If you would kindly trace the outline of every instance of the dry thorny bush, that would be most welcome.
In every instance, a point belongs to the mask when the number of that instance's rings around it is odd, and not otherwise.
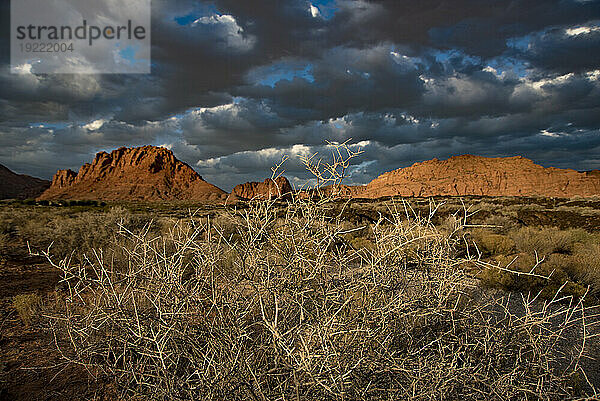
[[[251,202],[246,209],[229,209],[225,223],[191,217],[187,222],[178,222],[161,236],[152,235],[149,226],[134,233],[119,225],[119,234],[125,238],[124,259],[107,259],[101,250],[91,252],[81,265],[64,260],[53,264],[63,272],[64,302],[49,313],[58,346],[66,359],[85,366],[92,374],[116,379],[125,393],[155,399],[283,400],[334,399],[347,400],[370,399],[560,399],[594,393],[581,366],[589,343],[588,311],[581,302],[570,302],[559,295],[552,301],[541,302],[526,296],[512,298],[480,290],[464,266],[473,261],[455,256],[454,247],[462,241],[460,223],[452,231],[440,231],[430,223],[431,218],[414,215],[407,204],[390,204],[390,215],[369,226],[352,228],[328,211],[331,199],[293,198],[284,204],[275,200]],[[351,230],[367,231],[373,247],[355,250],[343,239]],[[574,344],[565,338],[580,338]]]

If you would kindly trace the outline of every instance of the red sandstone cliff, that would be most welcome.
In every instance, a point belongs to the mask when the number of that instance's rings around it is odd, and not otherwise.
[[[137,148],[120,148],[109,153],[99,152],[91,164],[87,163],[82,166],[77,174],[70,170],[60,170],[55,174],[50,187],[37,199],[118,200],[167,201],[178,200],[211,201],[221,201],[227,199],[227,194],[217,187],[204,181],[201,176],[186,164],[176,159],[172,151],[161,147],[146,146]]]
[[[567,197],[581,196],[585,197],[600,195],[600,171],[580,172],[571,169],[545,168],[521,156],[502,158],[491,158],[469,155],[462,155],[443,160],[436,159],[414,164],[410,167],[400,169],[383,174],[372,181],[368,185],[360,187],[344,187],[345,195],[353,197],[376,198],[386,196],[422,196],[449,195],[520,196]]]
[[[270,178],[267,179],[262,182],[248,182],[244,184],[240,184],[235,187],[234,188],[232,193],[240,198],[251,199],[270,199],[274,197],[280,197],[291,193],[293,189],[286,177],[279,177],[274,180]]]
[[[580,172],[570,169],[544,168],[523,157],[491,158],[467,155],[441,160],[434,159],[383,174],[365,186],[342,186],[338,189],[344,197],[376,198],[390,196],[479,195],[498,196],[588,197],[600,194],[600,171]],[[68,170],[59,170],[54,177],[51,186],[37,199],[53,199],[144,200],[148,201],[173,200],[224,201],[228,195],[220,189],[206,182],[188,165],[176,159],[170,150],[151,146],[138,148],[121,148],[110,153],[99,152],[92,163],[83,165],[78,173]],[[237,197],[249,199],[265,199],[290,193],[293,189],[287,179],[281,176],[275,182],[269,178],[263,182],[252,182],[236,186],[231,196],[233,201]]]

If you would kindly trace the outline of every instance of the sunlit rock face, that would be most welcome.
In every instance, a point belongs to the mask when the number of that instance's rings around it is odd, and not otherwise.
[[[286,177],[279,177],[274,180],[270,178],[266,179],[262,182],[249,182],[237,185],[233,190],[233,194],[240,198],[249,199],[260,199],[264,200],[284,196],[291,193],[293,189]]]
[[[137,148],[120,148],[109,153],[99,152],[91,163],[84,164],[77,173],[70,170],[59,170],[54,176],[50,187],[38,199],[119,200],[162,201],[184,200],[203,201],[221,201],[227,199],[227,193],[215,186],[203,180],[201,176],[188,165],[176,159],[172,151],[161,147],[146,146]]]
[[[386,196],[481,195],[488,196],[524,196],[567,197],[600,195],[600,171],[580,172],[571,169],[545,168],[521,156],[502,158],[491,158],[469,155],[462,155],[443,160],[434,159],[382,174],[364,187],[356,187],[349,193],[355,197],[376,198]]]

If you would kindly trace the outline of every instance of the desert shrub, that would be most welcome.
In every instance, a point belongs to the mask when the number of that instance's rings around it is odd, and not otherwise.
[[[63,261],[54,265],[64,273],[64,302],[55,310],[52,322],[57,338],[70,339],[61,350],[72,359],[116,379],[125,393],[157,399],[479,399],[567,398],[578,394],[572,385],[576,371],[553,370],[563,359],[556,345],[563,329],[576,326],[572,307],[553,305],[539,309],[527,304],[522,315],[504,306],[503,299],[476,290],[452,254],[455,240],[418,217],[393,214],[370,228],[374,246],[367,252],[355,252],[342,238],[346,227],[313,200],[296,200],[287,204],[283,218],[270,202],[257,202],[244,211],[232,211],[239,240],[229,241],[211,219],[179,222],[160,237],[122,228],[120,234],[128,240],[127,263],[117,268],[96,251],[78,265]],[[558,323],[548,316],[563,316]]]
[[[521,228],[510,232],[508,237],[494,234],[478,229],[472,231],[472,237],[484,255],[491,255],[499,267],[485,268],[480,274],[483,283],[488,286],[512,291],[531,292],[536,293],[541,291],[541,297],[552,298],[557,290],[564,284],[563,292],[580,298],[586,292],[589,285],[592,293],[597,294],[600,290],[599,269],[600,252],[597,235],[591,234],[581,229],[568,229],[570,230]],[[514,275],[510,270],[515,270],[522,273],[527,273],[535,266],[535,275]],[[515,249],[521,252],[516,255],[512,255]],[[510,269],[501,269],[509,265]]]
[[[114,244],[118,239],[116,229],[119,224],[123,224],[135,230],[141,229],[151,221],[151,217],[144,215],[134,215],[121,207],[113,207],[107,212],[97,212],[85,211],[73,214],[67,212],[38,214],[20,223],[18,233],[21,239],[28,242],[33,250],[39,251],[51,248],[53,254],[60,258],[72,256],[80,259],[84,252],[89,252],[94,249],[105,248],[117,251],[118,247]]]
[[[7,255],[8,251],[10,248],[10,238],[7,234],[0,233],[0,271],[6,266],[7,260]]]
[[[600,294],[600,243],[596,242],[582,246],[576,247],[569,266],[571,274],[586,284],[591,286],[593,290],[596,294]]]
[[[509,237],[505,235],[497,234],[491,232],[486,229],[476,229],[471,232],[473,239],[477,245],[478,249],[483,253],[489,255],[503,255],[512,254],[515,249],[515,242]]]
[[[440,230],[450,236],[457,234],[463,234],[464,219],[463,219],[455,214],[451,214],[442,220],[438,226]]]
[[[30,325],[35,319],[39,318],[39,313],[42,305],[42,301],[40,296],[36,294],[32,293],[30,294],[20,294],[13,297],[12,306],[17,312],[20,318],[25,325]]]
[[[15,208],[9,207],[0,208],[0,234],[10,235],[8,236],[15,234],[18,226],[23,224],[27,220],[24,213],[19,213]]]
[[[497,234],[506,234],[510,231],[514,229],[518,226],[517,222],[509,216],[501,214],[494,214],[487,217],[483,222],[484,225],[489,226],[487,229]]]
[[[214,227],[218,229],[218,233],[229,241],[235,242],[240,240],[238,227],[244,223],[239,216],[233,216],[230,214],[224,213],[226,214],[219,214],[212,219]]]
[[[350,237],[348,240],[349,244],[351,245],[353,249],[358,250],[364,249],[368,250],[372,250],[375,248],[375,244],[368,238],[362,236],[359,236],[355,237]]]
[[[571,273],[574,258],[569,255],[559,254],[553,254],[544,259],[536,259],[532,254],[518,254],[511,256],[499,256],[495,257],[496,264],[483,269],[479,276],[483,285],[494,288],[500,288],[504,290],[533,294],[543,299],[553,299],[559,290],[563,295],[580,299],[586,294],[587,288],[579,282]]]
[[[454,257],[461,226],[450,233],[431,224],[431,215],[408,214],[408,204],[388,203],[386,212],[362,234],[374,245],[357,250],[349,243],[347,222],[342,217],[344,208],[332,207],[332,199],[324,199],[315,197],[293,197],[283,205],[273,201],[250,201],[245,208],[227,209],[228,217],[178,220],[158,235],[150,228],[130,229],[121,224],[118,234],[126,259],[117,265],[100,250],[91,251],[78,263],[46,257],[62,274],[64,300],[51,311],[50,323],[62,353],[72,361],[116,380],[124,395],[163,400],[301,400],[432,400],[476,400],[563,399],[586,395],[585,386],[573,386],[583,374],[580,349],[561,342],[564,331],[579,329],[583,304],[536,303],[523,297],[517,306],[514,299],[480,290],[462,266],[468,261]],[[333,185],[332,194],[341,188],[338,174],[349,167],[346,159],[326,166],[327,175],[317,175],[317,182]],[[320,164],[310,157],[304,162],[315,175]]]
[[[585,230],[579,229],[575,229],[561,230],[557,228],[542,228],[540,229],[528,227],[523,227],[510,233],[511,238],[515,242],[517,249],[521,252],[534,254],[536,252],[540,255],[549,255],[553,253],[572,253],[576,244],[585,240],[590,236]]]
[[[529,254],[520,254],[512,256],[497,255],[490,264],[492,266],[486,266],[478,276],[484,286],[512,291],[523,291],[527,292],[532,290],[532,285],[542,285],[546,284],[546,280],[540,277],[523,277],[513,272],[526,273],[530,273],[537,263],[535,257]]]
[[[6,235],[10,234],[13,230],[11,223],[8,219],[3,219],[1,218],[5,216],[0,216],[0,234],[2,234]]]

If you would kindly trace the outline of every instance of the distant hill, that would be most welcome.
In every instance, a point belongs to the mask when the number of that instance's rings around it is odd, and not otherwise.
[[[50,186],[50,181],[45,180],[25,175],[17,174],[0,164],[0,199],[19,199],[36,198]]]
[[[569,169],[545,168],[522,156],[491,158],[469,155],[462,155],[443,160],[435,159],[414,164],[410,167],[398,169],[381,175],[365,186],[342,188],[345,195],[353,197],[376,198],[387,196],[413,196],[458,195],[518,196],[569,197],[580,196],[585,197],[600,195],[600,171],[579,172]]]
[[[123,147],[110,153],[102,152],[98,153],[92,163],[83,164],[78,173],[71,170],[60,170],[53,176],[52,185],[37,199],[44,200],[60,199],[93,200],[171,201],[178,200],[209,201],[224,201],[228,196],[227,192],[203,180],[201,176],[188,165],[176,159],[172,151],[161,147],[145,146],[136,148]]]

